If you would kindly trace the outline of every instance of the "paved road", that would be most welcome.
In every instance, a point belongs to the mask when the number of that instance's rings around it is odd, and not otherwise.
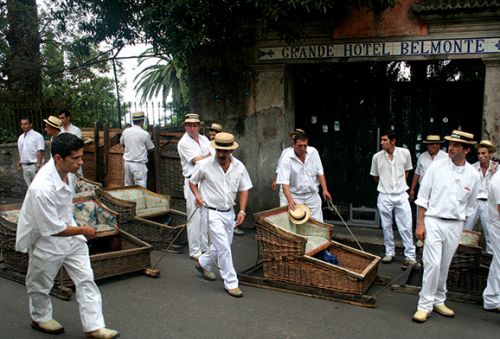
[[[168,254],[160,264],[161,276],[155,279],[139,274],[110,279],[99,283],[104,303],[104,312],[108,327],[119,329],[124,338],[354,338],[498,338],[500,327],[500,315],[484,312],[479,305],[450,302],[457,315],[453,320],[434,315],[426,324],[415,324],[410,320],[416,306],[417,296],[396,293],[387,288],[378,295],[377,308],[372,309],[308,297],[256,288],[242,286],[245,296],[241,299],[232,298],[224,292],[221,280],[205,282],[193,268],[193,263],[186,254],[178,255]],[[0,338],[52,338],[31,329],[25,287],[0,277],[1,303]],[[75,299],[69,302],[53,299],[54,317],[65,326],[66,332],[58,338],[83,338]],[[243,237],[236,237],[233,248],[237,270],[252,266],[256,257],[256,242],[251,232]],[[395,276],[400,272],[398,262],[390,265],[382,265],[379,270],[382,275]],[[153,252],[153,263],[160,256],[161,252]]]

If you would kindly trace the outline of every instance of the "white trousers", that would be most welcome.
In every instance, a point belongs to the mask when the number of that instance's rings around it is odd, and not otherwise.
[[[425,216],[424,220],[425,228],[425,237],[422,260],[423,266],[423,272],[422,287],[419,294],[418,309],[430,312],[433,310],[433,305],[445,304],[447,290],[446,283],[450,264],[458,246],[463,228],[463,221],[453,220],[445,220],[438,218]]]
[[[483,307],[486,309],[491,309],[500,307],[500,228],[491,223],[490,231],[490,235],[491,243],[493,251],[493,258],[490,266],[489,273],[487,281],[487,286],[483,293]]]
[[[29,187],[34,178],[36,174],[36,168],[35,164],[31,164],[33,165],[22,165],[22,169],[23,175],[24,180],[27,186]]]
[[[488,200],[477,200],[475,204],[473,214],[466,218],[464,228],[466,230],[472,231],[475,227],[478,220],[480,220],[483,231],[485,237],[486,245],[486,251],[489,253],[493,253],[493,250],[490,237],[489,225],[488,204]]]
[[[238,280],[233,263],[231,249],[231,245],[233,238],[233,233],[235,225],[235,216],[233,208],[228,212],[220,212],[213,210],[203,208],[201,212],[202,221],[208,220],[208,226],[210,238],[210,249],[199,258],[199,263],[205,270],[212,271],[214,266],[218,267],[220,274],[224,281],[224,287],[227,289],[238,288]]]
[[[390,256],[395,256],[395,246],[393,228],[393,215],[395,220],[398,230],[403,242],[404,248],[404,254],[406,259],[414,260],[416,257],[412,231],[412,215],[407,193],[405,192],[398,194],[391,194],[379,193],[377,203],[377,207],[379,211],[384,237],[385,255]]]
[[[139,185],[147,189],[147,176],[148,170],[146,164],[124,161],[124,182],[125,186]]]
[[[29,252],[29,260],[28,271],[26,277],[26,284],[29,300],[30,313],[33,320],[39,322],[45,322],[52,319],[52,306],[49,294],[54,284],[54,280],[61,266],[63,266],[74,283],[76,290],[76,299],[79,305],[79,312],[84,332],[90,332],[105,327],[104,319],[102,313],[102,306],[101,295],[97,286],[94,281],[93,271],[91,267],[87,244],[82,239],[74,239],[69,254],[57,255],[35,248]]]
[[[321,197],[317,191],[313,193],[303,194],[296,194],[292,193],[292,197],[297,204],[303,204],[309,207],[311,212],[311,218],[321,222],[323,222],[322,203]],[[286,205],[289,203],[287,201]]]
[[[187,232],[189,251],[189,255],[194,258],[198,258],[205,252],[208,250],[208,244],[207,227],[206,222],[201,223],[200,216],[200,212],[201,208],[197,209],[195,202],[195,197],[189,186],[189,179],[185,179],[184,186],[184,196],[186,200],[186,209],[187,217],[191,219],[187,222]]]

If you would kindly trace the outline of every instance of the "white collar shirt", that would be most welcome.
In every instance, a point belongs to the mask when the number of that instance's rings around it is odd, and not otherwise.
[[[71,123],[70,122],[67,129],[63,126],[61,126],[61,133],[69,133],[74,135],[81,139],[83,139],[83,137],[81,129]]]
[[[314,193],[318,192],[319,181],[318,176],[324,175],[324,171],[318,151],[313,147],[307,146],[305,161],[303,162],[299,159],[293,150],[284,153],[278,168],[277,184],[284,184],[289,186],[291,193],[299,195]]]
[[[445,152],[441,150],[440,149],[433,159],[427,150],[419,156],[417,162],[416,168],[415,170],[415,174],[419,175],[419,182],[420,184],[427,170],[432,163],[433,161],[447,158],[448,154]]]
[[[491,169],[494,162],[490,160],[489,166],[485,174],[483,176],[483,174],[479,161],[475,163],[472,165],[478,172],[480,177],[480,181],[479,190],[477,198],[480,199],[487,199],[488,197],[488,186],[493,174]]]
[[[231,162],[227,172],[224,172],[221,165],[217,161],[215,157],[210,157],[199,162],[199,165],[190,179],[191,183],[198,185],[200,193],[207,206],[221,210],[230,210],[235,203],[237,192],[243,192],[251,189],[252,185],[250,177],[243,163],[231,155]]]
[[[183,176],[187,178],[191,177],[195,171],[198,164],[193,164],[192,161],[195,157],[202,156],[209,154],[213,154],[211,152],[210,142],[207,137],[202,135],[198,135],[199,143],[193,140],[186,132],[179,141],[177,146],[182,166]]]
[[[283,149],[281,153],[278,161],[276,170],[276,174],[278,174],[279,169],[280,165],[281,164],[284,157],[287,153],[293,151],[293,147],[291,146],[284,149]]]
[[[125,149],[123,156],[124,160],[139,163],[146,164],[148,160],[148,151],[154,148],[154,145],[151,140],[149,133],[142,128],[142,127],[138,125],[134,125],[128,128],[123,131],[120,141],[120,143],[124,145]]]
[[[500,229],[500,216],[498,208],[500,204],[500,172],[497,171],[492,177],[489,183],[488,196],[489,213],[489,218],[490,224],[496,231],[497,234]]]
[[[371,166],[370,175],[379,177],[377,190],[381,193],[390,194],[399,194],[408,190],[408,186],[406,180],[406,171],[412,170],[412,164],[410,152],[406,148],[395,147],[392,160],[390,160],[389,155],[384,149],[376,153],[373,157]]]
[[[18,139],[18,143],[19,159],[22,164],[33,163],[37,163],[37,155],[38,151],[44,151],[45,147],[45,143],[42,135],[31,128],[29,131],[20,135]]]
[[[66,237],[53,236],[63,231],[69,226],[75,226],[77,225],[73,217],[73,204],[72,199],[74,195],[75,174],[68,173],[68,183],[64,182],[58,173],[52,158],[38,173],[29,188],[22,206],[19,217],[16,238],[16,251],[24,251],[36,247],[52,254],[66,254],[70,248],[72,243],[77,237],[85,241],[85,237],[81,235]]]
[[[435,217],[465,221],[466,217],[472,215],[479,187],[480,178],[476,170],[467,161],[464,166],[457,166],[453,164],[452,160],[448,158],[434,161],[429,168],[421,183],[416,204],[426,209],[425,215]]]

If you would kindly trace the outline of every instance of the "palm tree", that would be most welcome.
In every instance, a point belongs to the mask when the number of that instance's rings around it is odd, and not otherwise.
[[[162,100],[162,104],[166,106],[170,91],[172,94],[172,104],[174,113],[179,113],[185,111],[188,106],[188,89],[187,82],[184,77],[184,67],[169,55],[164,54],[160,55],[155,54],[153,48],[149,48],[139,56],[139,62],[138,66],[140,66],[147,60],[153,58],[158,59],[155,64],[146,67],[138,74],[134,77],[135,90],[142,93],[140,98],[141,102],[147,101],[161,94]]]

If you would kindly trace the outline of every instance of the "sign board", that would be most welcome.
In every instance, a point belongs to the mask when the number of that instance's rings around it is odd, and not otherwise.
[[[309,59],[342,58],[392,57],[436,56],[439,55],[475,55],[496,54],[500,55],[500,37],[493,38],[466,38],[444,39],[422,40],[412,40],[381,42],[368,42],[337,43],[317,45],[287,46],[258,48],[258,61],[292,60]]]

